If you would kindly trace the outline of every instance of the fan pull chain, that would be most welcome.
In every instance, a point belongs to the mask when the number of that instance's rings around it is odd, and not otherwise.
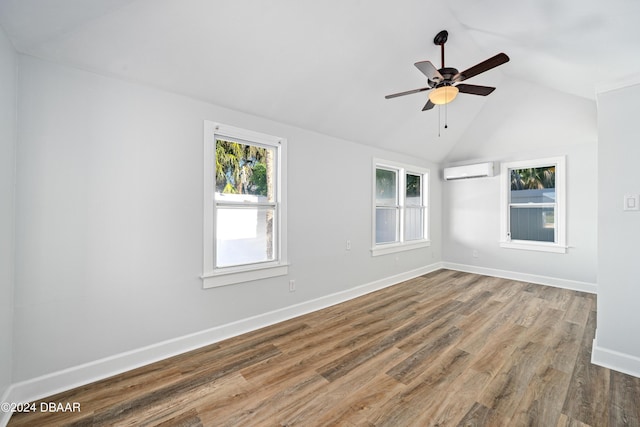
[[[438,137],[441,137],[441,110],[442,106],[438,104]],[[445,113],[444,116],[445,116],[444,123],[444,129],[448,129],[448,114],[447,104],[444,104]]]
[[[447,113],[448,109],[448,104],[449,103],[445,104],[445,121],[444,128],[447,129],[448,127],[448,117]]]

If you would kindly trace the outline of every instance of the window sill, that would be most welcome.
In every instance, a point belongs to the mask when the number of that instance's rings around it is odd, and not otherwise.
[[[430,240],[421,240],[407,243],[398,243],[382,245],[379,245],[371,249],[372,256],[377,256],[411,250],[430,246]]]
[[[280,276],[288,274],[288,268],[289,264],[285,263],[277,263],[258,266],[234,268],[230,268],[218,271],[206,273],[202,275],[204,289],[225,286],[245,282],[263,279]]]
[[[566,253],[568,247],[553,243],[536,242],[538,243],[519,241],[515,242],[511,242],[500,242],[500,247],[511,249],[527,250],[534,251],[538,251],[556,253]]]

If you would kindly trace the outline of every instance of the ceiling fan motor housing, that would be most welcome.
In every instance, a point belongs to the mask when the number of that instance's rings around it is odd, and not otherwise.
[[[446,67],[438,70],[442,76],[443,76],[445,81],[448,80],[452,80],[455,75],[458,74],[458,70],[455,68],[450,67]]]
[[[454,85],[452,80],[454,76],[458,74],[458,69],[450,67],[446,67],[438,70],[438,72],[442,75],[443,79],[441,81],[428,79],[428,82],[431,87],[436,87],[448,85]]]

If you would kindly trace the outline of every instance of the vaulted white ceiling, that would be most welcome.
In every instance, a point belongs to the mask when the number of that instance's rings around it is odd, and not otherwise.
[[[341,138],[405,153],[439,162],[444,159],[482,110],[484,119],[502,98],[494,95],[483,97],[463,94],[446,108],[449,128],[438,130],[444,120],[445,108],[421,111],[428,97],[425,92],[385,101],[386,94],[427,86],[424,77],[412,64],[427,59],[440,66],[440,48],[433,44],[433,37],[442,29],[449,30],[445,64],[463,70],[499,52],[507,53],[512,61],[471,79],[467,83],[494,86],[500,91],[503,80],[519,80],[593,101],[596,85],[640,72],[640,6],[638,0],[523,0],[461,0],[446,2],[430,0],[123,0],[0,0],[0,23],[18,52],[172,91],[220,105]],[[510,96],[511,102],[527,102],[525,97]],[[515,86],[504,84],[504,91]]]

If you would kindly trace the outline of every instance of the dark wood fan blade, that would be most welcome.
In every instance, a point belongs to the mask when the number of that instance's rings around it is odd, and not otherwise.
[[[421,61],[414,64],[428,79],[435,82],[439,82],[443,81],[444,77],[440,73],[430,61]]]
[[[461,72],[455,76],[451,79],[455,82],[459,82],[467,79],[482,73],[505,63],[509,61],[509,57],[504,53],[499,53],[493,57],[486,60],[468,69]]]
[[[496,88],[492,87],[483,86],[475,85],[463,84],[459,84],[455,86],[459,89],[459,92],[464,93],[483,96],[486,96],[493,92]]]
[[[407,95],[424,91],[432,89],[429,87],[424,87],[426,88],[421,88],[407,91],[393,94],[385,96],[385,99],[389,99],[401,96]]]
[[[428,101],[423,108],[422,111],[424,111],[432,109],[435,105],[435,104],[430,101],[432,100],[428,100]]]

